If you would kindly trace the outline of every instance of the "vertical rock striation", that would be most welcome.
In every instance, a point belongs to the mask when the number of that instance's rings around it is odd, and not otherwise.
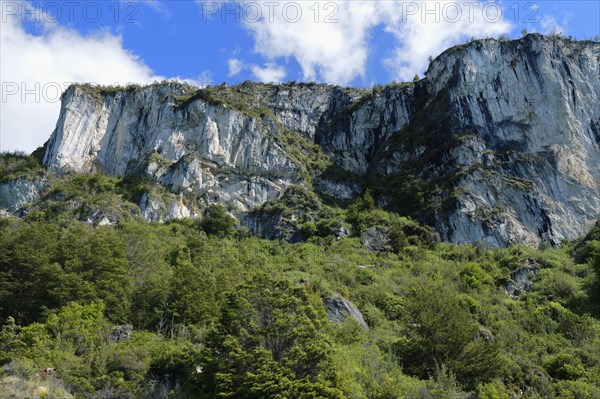
[[[585,233],[600,214],[600,43],[531,35],[515,41],[482,40],[449,49],[430,64],[426,78],[414,83],[389,85],[382,89],[364,90],[313,84],[266,85],[249,83],[198,90],[176,83],[156,84],[142,88],[104,89],[75,85],[65,92],[58,124],[47,146],[43,165],[54,173],[100,171],[116,177],[134,173],[154,178],[175,193],[196,196],[206,203],[222,202],[239,215],[280,196],[291,185],[304,185],[347,202],[366,188],[372,188],[380,205],[414,216],[435,227],[446,240],[457,242],[481,242],[499,247],[513,242],[557,244]]]

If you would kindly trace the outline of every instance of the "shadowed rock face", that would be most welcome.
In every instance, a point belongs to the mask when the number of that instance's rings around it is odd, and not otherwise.
[[[57,127],[47,145],[44,164],[50,171],[103,172],[116,176],[137,173],[153,177],[175,193],[198,196],[204,203],[225,203],[239,215],[280,196],[290,185],[305,185],[346,202],[366,188],[371,188],[381,205],[415,217],[435,227],[445,240],[462,243],[479,242],[498,247],[515,241],[535,246],[544,242],[553,244],[585,234],[600,214],[600,44],[530,35],[520,40],[507,42],[484,40],[449,49],[430,64],[426,78],[414,83],[389,86],[382,90],[362,90],[312,84],[263,85],[251,83],[196,92],[173,82],[140,88],[102,91],[74,85],[64,95]],[[312,162],[322,156],[329,164]],[[141,209],[151,219],[154,212]],[[189,211],[182,209],[176,212],[185,216]]]
[[[391,246],[389,242],[388,231],[382,227],[376,226],[368,229],[361,237],[361,244],[370,251],[378,253],[391,252],[392,250]]]

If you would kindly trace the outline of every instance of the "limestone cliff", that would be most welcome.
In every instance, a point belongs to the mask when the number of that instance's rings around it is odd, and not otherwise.
[[[511,242],[559,244],[562,239],[573,239],[587,232],[600,213],[600,43],[530,35],[515,41],[482,40],[449,49],[431,63],[424,80],[365,90],[313,84],[266,85],[249,83],[196,90],[176,82],[118,89],[73,86],[64,93],[58,124],[46,147],[44,166],[54,173],[100,171],[117,177],[133,173],[152,177],[176,194],[198,197],[203,203],[224,203],[238,216],[281,195],[291,185],[304,185],[346,202],[370,187],[381,205],[415,217],[435,227],[446,241],[477,242],[501,246]],[[154,215],[140,203],[144,215]],[[178,209],[180,215],[192,215],[186,209]]]

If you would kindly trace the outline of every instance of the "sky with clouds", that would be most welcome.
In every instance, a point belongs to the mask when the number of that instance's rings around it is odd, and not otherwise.
[[[311,81],[366,87],[379,83],[410,80],[417,74],[422,76],[430,57],[434,57],[450,46],[475,38],[507,36],[515,39],[524,31],[545,33],[558,32],[581,40],[600,36],[600,1],[401,1],[397,0],[299,1],[267,0],[263,1],[157,0],[49,1],[22,1],[0,0],[1,14],[0,37],[0,76],[2,87],[0,110],[0,151],[17,150],[32,151],[49,137],[55,125],[60,107],[60,94],[71,82],[90,82],[101,84],[149,83],[165,79],[176,79],[199,85],[241,82],[247,80],[268,82]]]

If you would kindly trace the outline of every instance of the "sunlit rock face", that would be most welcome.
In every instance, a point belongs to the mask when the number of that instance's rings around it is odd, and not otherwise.
[[[212,201],[231,201],[242,209],[251,208],[277,196],[282,189],[296,182],[297,167],[285,154],[281,147],[268,137],[274,134],[273,127],[261,120],[218,105],[212,105],[199,100],[183,108],[177,108],[172,96],[182,94],[178,85],[167,84],[97,96],[77,87],[71,87],[65,94],[57,127],[49,143],[44,165],[51,171],[66,171],[83,172],[100,171],[115,176],[123,176],[129,173],[142,172],[152,176],[176,192],[191,192]]]
[[[8,214],[16,214],[20,208],[29,203],[36,201],[49,185],[47,181],[44,177],[40,176],[28,177],[30,176],[23,176],[15,179],[0,183],[0,211],[3,211]]]
[[[364,90],[314,84],[263,85],[250,83],[212,89],[212,95],[192,93],[183,85],[172,83],[157,84],[146,87],[99,91],[75,85],[64,94],[58,124],[47,146],[43,165],[51,171],[60,173],[100,171],[117,177],[136,172],[155,179],[174,193],[195,196],[204,204],[222,203],[239,216],[271,200],[276,199],[291,185],[304,185],[342,201],[350,201],[369,187],[381,206],[412,216],[435,227],[445,240],[456,242],[481,242],[495,247],[518,241],[534,246],[544,243],[557,244],[585,233],[600,214],[600,44],[533,35],[514,41],[482,40],[449,49],[432,62],[424,79],[406,84],[389,85],[380,90]],[[330,166],[315,166],[311,162],[317,152],[329,159]],[[171,214],[196,216],[182,207],[175,207]],[[147,217],[161,221],[147,201]]]
[[[462,135],[460,142],[446,154],[448,162],[461,171],[454,184],[459,190],[456,201],[434,221],[446,239],[457,242],[472,242],[478,240],[495,245],[504,245],[509,242],[523,242],[534,246],[543,242],[559,244],[562,239],[574,239],[590,228],[600,211],[600,44],[592,42],[575,42],[551,39],[531,35],[520,41],[502,43],[487,41],[446,53],[431,66],[427,79],[428,89],[435,93],[447,92],[454,135]]]

